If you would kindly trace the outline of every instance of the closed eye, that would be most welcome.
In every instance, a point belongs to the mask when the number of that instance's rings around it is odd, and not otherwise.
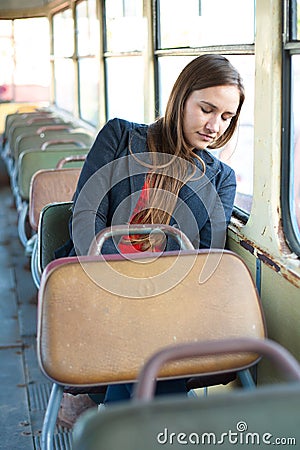
[[[201,108],[202,112],[206,114],[209,114],[213,111],[210,109],[204,108],[202,105]]]
[[[233,115],[223,115],[222,118],[223,121],[229,121],[235,116]]]

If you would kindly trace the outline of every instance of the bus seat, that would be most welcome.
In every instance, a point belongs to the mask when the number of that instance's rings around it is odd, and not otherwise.
[[[100,412],[88,412],[80,417],[73,430],[73,450],[108,450],[112,449],[133,450],[150,450],[162,448],[175,449],[200,447],[207,449],[219,444],[228,449],[232,444],[237,450],[249,445],[264,449],[268,445],[276,445],[276,439],[281,439],[282,445],[296,445],[300,438],[300,419],[298,414],[300,398],[300,366],[286,350],[276,345],[276,352],[274,353],[273,341],[267,339],[263,341],[264,348],[269,347],[273,357],[284,373],[287,361],[294,367],[294,381],[266,386],[261,386],[254,390],[237,389],[230,392],[192,399],[185,399],[173,396],[141,401],[136,400],[121,405],[109,407]],[[255,340],[251,349],[257,347],[257,352],[261,353],[261,346],[257,344],[259,340]],[[198,355],[202,354],[201,350],[209,343],[198,345]],[[242,350],[241,341],[236,340],[235,344]],[[147,371],[145,370],[138,383],[143,380]],[[198,344],[192,344],[195,348]]]
[[[70,138],[74,140],[78,140],[83,143],[86,147],[91,146],[93,140],[93,136],[83,129],[71,128],[70,125],[59,125],[55,126],[40,127],[37,134],[23,134],[19,136],[16,142],[14,157],[16,161],[22,152],[23,151],[33,149],[40,149],[44,143],[49,141],[55,139],[55,140],[62,139]],[[57,129],[57,127],[67,127],[62,129]],[[43,131],[44,128],[48,128]],[[52,127],[53,129],[49,128]]]
[[[25,132],[33,131],[37,130],[40,126],[44,125],[57,124],[62,124],[66,122],[61,118],[53,114],[43,114],[43,115],[31,118],[27,120],[23,121],[14,121],[12,125],[10,126],[8,136],[8,143],[13,155],[13,151],[17,137]]]
[[[35,173],[32,178],[30,187],[29,206],[29,211],[28,213],[30,226],[34,234],[28,241],[26,245],[26,253],[31,256],[31,271],[34,283],[39,288],[40,277],[39,252],[38,227],[41,213],[44,207],[49,204],[67,202],[71,202],[76,188],[81,169],[79,168],[55,168],[57,169],[41,170]],[[61,218],[65,221],[60,221],[57,225],[57,231],[52,233],[49,231],[52,243],[54,235],[57,240],[57,249],[61,244],[61,242],[67,234],[65,230],[69,220],[69,214]],[[47,239],[43,246],[47,249]],[[51,261],[52,257],[46,259]],[[45,231],[43,235],[45,238]]]
[[[5,137],[8,138],[9,130],[13,123],[21,120],[25,121],[32,117],[36,117],[42,115],[40,114],[45,114],[45,116],[50,116],[48,115],[52,112],[48,109],[40,109],[30,110],[30,108],[27,110],[22,110],[19,108],[18,110],[10,114],[7,114],[5,119],[4,134]],[[27,106],[24,107],[27,109]]]
[[[17,160],[21,152],[27,150],[36,148],[37,149],[41,149],[41,143],[47,131],[41,131],[47,129],[48,139],[59,134],[64,134],[70,132],[74,127],[72,123],[64,123],[62,124],[55,124],[45,125],[40,126],[36,129],[31,130],[31,128],[29,128],[25,131],[17,136],[14,147],[13,152],[13,156],[14,160]]]
[[[49,204],[44,207],[40,213],[38,233],[37,234],[37,269],[40,277],[46,266],[54,259],[54,254],[55,250],[64,244],[69,238],[69,223],[72,213],[72,207],[73,203],[71,202],[62,202]]]
[[[29,150],[22,153],[18,161],[17,169],[15,172],[13,186],[15,199],[19,215],[18,216],[18,232],[21,243],[26,247],[28,240],[25,228],[26,221],[28,216],[28,211],[31,177],[38,171],[42,169],[50,169],[55,168],[57,164],[62,158],[70,156],[74,157],[88,154],[89,148],[79,148],[63,149],[59,150],[55,148],[50,150]],[[81,158],[70,162],[70,168],[81,168],[83,164],[83,160]]]
[[[19,193],[22,199],[22,200],[29,201],[29,195],[31,178],[38,170],[55,168],[57,164],[63,157],[67,156],[86,155],[90,148],[76,148],[60,149],[53,149],[45,151],[41,150],[30,150],[26,151],[21,154],[18,162],[17,179]],[[83,161],[73,161],[70,165],[70,167],[82,167]]]
[[[193,250],[177,252],[167,252],[158,257],[150,253],[138,255],[132,260],[118,255],[74,257],[64,258],[53,261],[44,269],[39,292],[37,350],[40,369],[54,383],[46,412],[42,435],[42,449],[50,449],[58,411],[64,386],[87,387],[136,381],[139,373],[146,360],[159,350],[174,343],[201,342],[205,340],[247,337],[265,339],[265,326],[261,304],[251,276],[243,261],[235,253],[218,250]],[[215,357],[194,358],[166,365],[159,373],[159,379],[163,379],[245,371],[258,362],[260,356],[255,353],[242,353],[233,355],[219,355]]]
[[[32,177],[30,185],[29,204],[29,221],[32,229],[36,232],[38,229],[39,217],[42,210],[47,204],[61,202],[71,202],[73,197],[81,170],[81,168],[64,168],[60,169],[54,168],[56,169],[46,169],[37,171]]]
[[[38,129],[43,125],[62,124],[66,122],[61,118],[57,116],[50,112],[42,112],[44,113],[18,114],[11,121],[7,120],[5,127],[3,142],[3,158],[5,159],[6,163],[9,173],[11,173],[11,166],[13,166],[13,157],[14,153],[15,143],[19,135],[36,131]]]

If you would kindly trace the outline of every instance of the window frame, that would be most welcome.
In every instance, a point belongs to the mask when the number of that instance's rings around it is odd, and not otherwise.
[[[281,167],[281,199],[282,225],[285,238],[290,248],[296,255],[300,256],[300,231],[295,230],[292,207],[293,196],[291,190],[292,186],[291,169],[294,163],[291,158],[294,157],[292,133],[292,77],[292,55],[300,55],[300,39],[296,40],[297,34],[295,30],[297,14],[297,0],[285,0],[283,11],[283,34],[285,37],[282,54],[282,88],[283,96],[282,119],[282,139],[281,146],[282,150]]]

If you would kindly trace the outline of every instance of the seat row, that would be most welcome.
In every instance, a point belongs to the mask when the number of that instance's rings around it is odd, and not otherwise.
[[[39,109],[29,112],[17,112],[6,117],[3,139],[2,157],[5,162],[11,181],[11,185],[18,213],[18,231],[21,242],[26,249],[27,254],[31,254],[36,237],[37,223],[40,210],[46,203],[67,200],[71,200],[84,159],[94,139],[94,134],[89,128],[84,128],[75,121],[67,120],[50,109]]]

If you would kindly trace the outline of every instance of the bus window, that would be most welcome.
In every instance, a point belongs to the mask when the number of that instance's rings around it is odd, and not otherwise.
[[[74,52],[74,26],[71,9],[67,9],[62,12],[55,14],[53,18],[53,32],[54,54],[54,69],[55,91],[55,97],[56,105],[61,108],[74,114],[75,105],[74,94],[75,87],[74,64],[72,59]]]
[[[163,115],[166,107],[166,104],[170,94],[170,92],[176,79],[181,71],[193,58],[188,56],[165,56],[158,58],[158,62],[159,96],[159,115]]]
[[[292,55],[292,93],[291,91],[292,98],[292,122],[291,126],[293,131],[292,138],[291,160],[290,181],[292,188],[290,191],[291,195],[291,218],[295,231],[300,239],[300,108],[299,104],[300,90],[300,55]]]
[[[111,57],[106,59],[107,87],[107,113],[108,119],[116,117],[125,118],[133,121],[140,122],[144,122],[144,85],[143,81],[144,73],[144,61],[142,57],[138,56],[124,56],[122,57]]]
[[[99,80],[100,76],[99,71],[99,58],[98,60],[100,39],[99,27],[100,27],[96,9],[96,0],[84,0],[76,5],[76,37],[78,60],[79,90],[79,114],[82,119],[97,127],[99,120]]]
[[[13,73],[14,69],[13,58],[13,41],[12,20],[0,20],[0,51],[1,65],[6,69],[0,71],[0,103],[9,101],[13,100]]]
[[[106,27],[106,51],[111,52],[126,52],[130,51],[143,50],[145,43],[145,21],[143,18],[143,2],[139,0],[106,0],[105,5]],[[136,30],[133,34],[132,30]]]
[[[74,90],[75,83],[74,74],[74,65],[72,59],[59,58],[55,60],[54,72],[55,84],[55,102],[58,107],[70,112],[73,112],[75,107]]]
[[[36,102],[43,101],[49,101],[50,92],[49,47],[49,24],[47,18],[29,18],[31,19],[3,20],[0,21],[0,50],[1,62],[6,69],[0,71],[0,101],[10,101],[21,102],[32,101]]]
[[[253,161],[254,139],[254,78],[255,64],[254,55],[231,55],[227,57],[231,62],[239,71],[243,79],[246,95],[240,118],[240,123],[237,132],[230,142],[220,151],[219,156],[222,161],[230,165],[235,170],[237,181],[237,192],[235,200],[235,206],[247,213],[251,211],[253,191]]]
[[[281,201],[283,226],[286,239],[292,251],[300,256],[300,109],[299,105],[300,87],[300,0],[292,0],[285,6],[288,8],[289,16],[287,28],[287,41],[285,47],[283,74],[284,85],[283,94],[284,101],[283,116],[283,139],[284,145],[282,149],[283,155],[282,162],[282,190]]]
[[[54,57],[72,57],[74,52],[74,26],[71,9],[67,9],[62,12],[56,14],[53,18],[54,49]]]
[[[107,0],[105,3],[106,33],[105,38],[106,45],[105,52],[105,66],[107,78],[107,118],[119,117],[138,122],[144,122],[144,96],[145,62],[143,52],[145,48],[147,40],[147,22],[143,15],[143,3],[139,0]],[[135,32],[131,33],[134,28]]]
[[[299,0],[297,0],[297,23],[296,27],[297,31],[296,30],[297,34],[297,40],[300,41],[300,4]]]
[[[199,47],[199,46],[218,45],[245,44],[254,42],[254,0],[200,0],[163,0],[159,0],[159,6],[160,30],[160,48]]]

